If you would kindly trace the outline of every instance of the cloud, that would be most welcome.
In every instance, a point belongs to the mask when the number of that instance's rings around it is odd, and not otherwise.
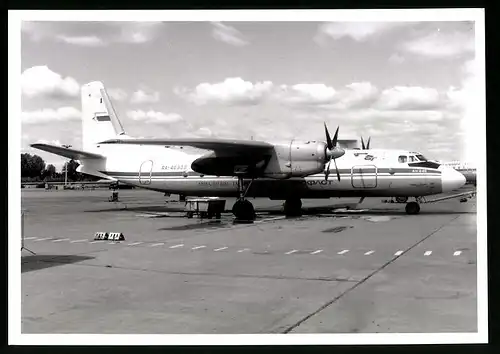
[[[433,33],[417,38],[405,43],[401,45],[402,50],[420,56],[430,58],[448,58],[458,56],[464,53],[474,52],[475,47],[474,36],[468,32],[455,32],[447,33],[443,31],[434,31]]]
[[[200,137],[212,137],[214,136],[213,131],[206,127],[202,127],[193,133],[196,135]]]
[[[124,90],[117,88],[111,88],[106,90],[111,99],[118,101],[122,101],[126,99],[128,96],[128,95]]]
[[[334,88],[321,83],[302,83],[289,86],[281,84],[281,97],[284,102],[293,104],[306,105],[325,104],[333,102],[335,100],[337,92]]]
[[[59,139],[53,140],[40,139],[36,141],[36,143],[45,144],[60,146],[62,146],[62,145]]]
[[[481,125],[476,121],[483,118],[480,114],[482,113],[481,106],[486,103],[478,98],[478,93],[482,91],[479,85],[479,74],[476,60],[469,60],[463,64],[462,71],[464,75],[462,82],[461,88],[450,88],[448,95],[452,103],[454,108],[460,112],[462,116],[460,123],[460,130],[463,134],[464,140],[464,147],[462,153],[462,159],[469,161],[474,161],[477,149],[474,147],[483,140],[484,134],[478,129]]]
[[[363,42],[371,38],[385,33],[403,26],[408,26],[412,23],[406,22],[331,22],[329,23],[325,23],[319,26],[315,39],[319,44],[323,43],[328,38],[336,40],[347,37],[359,42]]]
[[[80,86],[74,78],[70,77],[63,77],[59,74],[52,71],[46,66],[34,66],[24,71],[21,75],[21,83],[22,93],[28,97],[42,96],[56,98],[71,98],[78,97],[80,92]]]
[[[177,88],[173,91],[178,95],[191,101],[198,105],[203,105],[210,102],[221,103],[231,105],[243,105],[256,104],[262,101],[270,93],[273,86],[272,81],[266,81],[253,83],[242,79],[238,78],[228,78],[221,82],[212,84],[208,83],[202,83],[196,86],[195,90],[191,90],[184,88]]]
[[[118,28],[120,32],[119,35],[114,39],[118,42],[137,44],[146,43],[155,40],[163,30],[163,22],[158,22],[151,21],[149,22],[124,22],[114,23]]]
[[[56,38],[66,43],[71,44],[82,46],[95,47],[105,46],[106,44],[102,39],[96,36],[72,36],[58,35]]]
[[[439,109],[450,105],[449,96],[444,92],[439,92],[433,88],[413,86],[396,86],[381,91],[370,82],[354,82],[338,89],[323,83],[299,83],[292,85],[286,85],[274,86],[271,81],[252,83],[239,78],[228,78],[221,82],[212,84],[204,83],[197,85],[195,89],[191,90],[184,88],[177,88],[173,91],[178,95],[199,105],[206,104],[210,102],[221,103],[232,105],[243,105],[256,104],[266,99],[275,101],[291,108],[306,109],[318,109],[343,112],[350,109],[372,108],[377,110],[394,111],[426,111]]]
[[[151,110],[147,111],[139,110],[132,110],[125,113],[128,117],[135,121],[143,122],[158,123],[173,123],[178,122],[183,120],[182,116],[176,113],[170,113],[166,114],[161,112]]]
[[[26,35],[33,41],[52,40],[72,45],[91,47],[96,47],[105,46],[114,43],[121,43],[140,44],[153,41],[158,38],[164,28],[163,22],[115,21],[105,22],[77,21],[73,22],[55,21],[23,21],[21,27],[22,32]]]
[[[213,27],[212,32],[213,37],[218,40],[234,46],[244,46],[248,44],[248,41],[245,40],[241,32],[235,28],[227,25],[222,24],[221,22],[212,22]]]
[[[403,86],[397,86],[392,88],[384,90],[381,94],[377,103],[377,106],[386,110],[427,110],[437,108],[442,104],[440,94],[436,89],[419,87]]]
[[[396,64],[400,64],[404,62],[405,61],[405,57],[398,53],[395,53],[391,55],[388,60],[389,60],[390,63]]]
[[[311,84],[303,83],[290,86],[284,85],[280,86],[281,91],[274,96],[284,104],[298,107],[309,107],[313,106],[325,109],[340,109],[357,108],[371,105],[378,97],[378,90],[375,86],[368,82],[355,82],[338,89],[338,90],[330,86],[320,83]]]
[[[21,120],[23,124],[36,124],[47,123],[56,121],[59,122],[63,122],[77,120],[81,120],[81,112],[77,109],[73,107],[61,107],[57,109],[43,109],[39,110],[22,112],[21,115]]]
[[[356,108],[368,106],[370,105],[378,99],[379,91],[374,85],[368,82],[355,82],[345,86],[345,89],[340,92],[340,104],[336,107],[349,108]]]
[[[139,104],[140,103],[152,103],[157,102],[160,100],[160,96],[159,92],[156,91],[152,92],[146,92],[145,90],[139,89],[140,90],[134,92],[132,95],[131,99],[131,103]]]

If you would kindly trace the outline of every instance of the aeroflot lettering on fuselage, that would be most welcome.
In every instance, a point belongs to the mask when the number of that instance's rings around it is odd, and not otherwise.
[[[300,182],[303,184],[312,185],[330,185],[332,184],[332,180],[326,180],[328,181],[322,180],[305,180]]]
[[[211,186],[232,185],[236,186],[238,182],[234,181],[200,181],[199,180],[198,185]],[[298,181],[295,182],[297,182],[311,186],[316,185],[332,185],[332,182],[335,183],[337,182],[330,180],[327,181],[323,180],[302,180]],[[243,184],[245,184],[245,185],[249,182]]]
[[[224,186],[228,185],[232,185],[230,184],[237,186],[237,182],[235,181],[200,181],[199,180],[198,185],[211,186],[220,186],[224,185]]]

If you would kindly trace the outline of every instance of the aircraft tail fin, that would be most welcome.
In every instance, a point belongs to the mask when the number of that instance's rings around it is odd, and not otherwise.
[[[96,151],[96,147],[98,142],[116,137],[122,135],[126,135],[123,127],[116,113],[102,82],[96,81],[83,85],[81,92],[82,118],[82,146],[84,151]]]

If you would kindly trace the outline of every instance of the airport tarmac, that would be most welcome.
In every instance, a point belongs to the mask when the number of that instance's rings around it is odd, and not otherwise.
[[[188,219],[178,212],[185,205],[156,192],[140,190],[121,190],[119,203],[108,202],[111,191],[69,191],[22,190],[22,206],[25,210],[25,246],[37,255],[22,250],[22,333],[163,333],[167,334],[302,333],[477,332],[476,241],[476,198],[462,204],[456,199],[422,205],[420,215],[406,215],[403,204],[382,203],[380,198],[368,198],[353,212],[326,213],[325,206],[355,204],[358,199],[303,200],[306,216],[288,219],[279,213],[281,201],[253,199],[259,218],[252,224],[234,224],[229,213],[219,222],[212,220]],[[95,232],[123,232],[125,241],[93,241]],[[229,199],[225,208],[230,209],[233,201]]]

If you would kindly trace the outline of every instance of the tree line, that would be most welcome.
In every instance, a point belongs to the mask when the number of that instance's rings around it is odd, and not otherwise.
[[[62,171],[58,173],[54,165],[50,164],[46,165],[45,161],[39,156],[35,154],[33,155],[26,153],[21,153],[21,182],[27,182],[52,181],[56,182],[60,181],[64,181],[66,169],[67,167],[67,181],[94,181],[100,179],[97,177],[88,175],[77,172],[76,170],[79,165],[75,160],[71,160],[63,166]]]

